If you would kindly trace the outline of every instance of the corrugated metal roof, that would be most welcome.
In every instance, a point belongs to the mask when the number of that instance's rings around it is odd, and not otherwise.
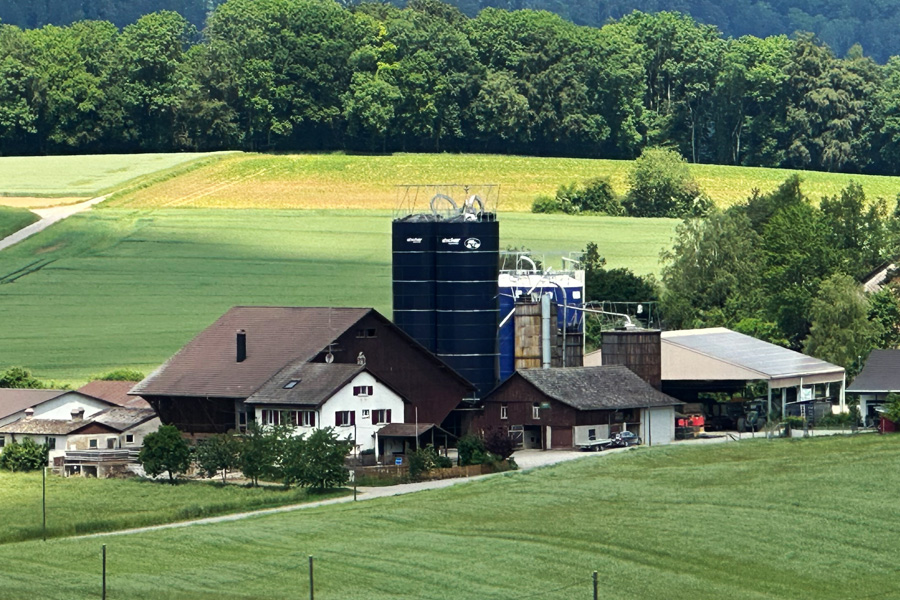
[[[310,360],[337,338],[374,309],[368,308],[291,307],[245,307],[233,307],[209,327],[204,330],[158,369],[131,390],[131,395],[154,396],[186,396],[232,398],[247,398],[289,363]],[[236,362],[236,334],[240,329],[246,333],[246,360]]]
[[[863,393],[879,393],[900,392],[900,350],[884,349],[876,349],[871,352],[861,372],[847,388],[846,392]]]
[[[580,410],[614,410],[655,406],[675,406],[683,403],[657,390],[625,366],[617,365],[539,369],[526,369],[515,372],[512,377],[519,375],[547,396]]]
[[[31,389],[7,388],[0,388],[0,419],[7,417],[27,408],[37,406],[37,405],[66,393],[64,390]]]
[[[837,365],[724,328],[701,329],[670,331],[661,333],[663,343],[673,344],[733,365],[760,373],[760,379],[775,379],[785,377],[800,377],[809,375],[831,373],[843,373],[844,369]]]
[[[321,363],[310,363],[296,362],[283,369],[246,400],[250,404],[273,404],[317,406],[329,399],[333,394],[349,382],[366,368],[357,364]],[[292,388],[284,387],[293,381],[297,382]]]

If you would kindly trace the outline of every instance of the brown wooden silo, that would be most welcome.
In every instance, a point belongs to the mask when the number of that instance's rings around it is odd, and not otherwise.
[[[601,339],[602,356],[602,365],[623,365],[627,367],[659,391],[661,387],[661,330],[633,329],[607,331],[603,332]]]

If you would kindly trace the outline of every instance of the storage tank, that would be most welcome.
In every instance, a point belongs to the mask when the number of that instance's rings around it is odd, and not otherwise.
[[[392,227],[393,289],[394,322],[476,386],[481,396],[496,384],[498,314],[497,279],[499,268],[499,226],[495,212],[487,210],[484,196],[473,192],[470,186],[406,186],[408,210],[394,220]],[[431,197],[427,212],[414,212],[414,198]],[[478,186],[488,198],[497,186]]]
[[[658,390],[661,390],[661,330],[637,329],[626,329],[624,330],[604,331],[601,336],[602,360],[602,365],[624,365]]]

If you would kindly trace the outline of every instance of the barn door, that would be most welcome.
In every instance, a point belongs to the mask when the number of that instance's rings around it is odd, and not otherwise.
[[[509,428],[508,434],[513,443],[516,448],[521,448],[524,444],[524,427],[521,425],[511,425]]]

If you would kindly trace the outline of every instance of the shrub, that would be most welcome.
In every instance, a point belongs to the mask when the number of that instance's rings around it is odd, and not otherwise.
[[[494,455],[501,461],[510,457],[515,450],[515,444],[506,432],[501,429],[490,428],[485,432],[484,441],[484,447],[490,454]]]
[[[471,434],[461,437],[457,445],[458,451],[459,466],[482,464],[486,457],[486,453],[483,440],[477,436]]]
[[[532,205],[531,212],[534,213],[545,213],[545,214],[562,212],[562,209],[558,201],[554,198],[543,195],[535,199]]]
[[[145,377],[144,373],[133,369],[122,368],[114,370],[94,378],[94,380],[111,381],[142,381]]]
[[[624,207],[614,191],[608,177],[597,178],[587,181],[579,195],[579,199],[582,212],[588,212],[601,213],[612,216],[622,216],[626,213]]]
[[[22,367],[11,367],[4,372],[0,373],[0,388],[8,388],[43,389],[48,387],[44,382],[34,377],[30,371]]]
[[[430,444],[423,448],[419,448],[409,454],[408,462],[410,478],[414,480],[438,466],[438,455],[434,448]]]
[[[13,472],[20,472],[36,470],[40,469],[47,465],[48,457],[48,447],[45,445],[39,445],[31,438],[26,438],[20,443],[14,442],[6,446],[0,456],[0,468],[6,469]]]
[[[315,429],[308,437],[298,436],[286,440],[283,461],[284,483],[288,485],[294,483],[321,491],[343,485],[349,480],[349,474],[344,465],[344,460],[351,448],[351,443],[346,440],[341,440],[333,428],[329,427],[322,429]]]
[[[712,207],[712,202],[701,190],[691,175],[686,161],[675,151],[662,148],[647,148],[634,163],[629,173],[630,188],[624,203],[628,215],[636,217],[664,217],[683,218],[706,215]]]

